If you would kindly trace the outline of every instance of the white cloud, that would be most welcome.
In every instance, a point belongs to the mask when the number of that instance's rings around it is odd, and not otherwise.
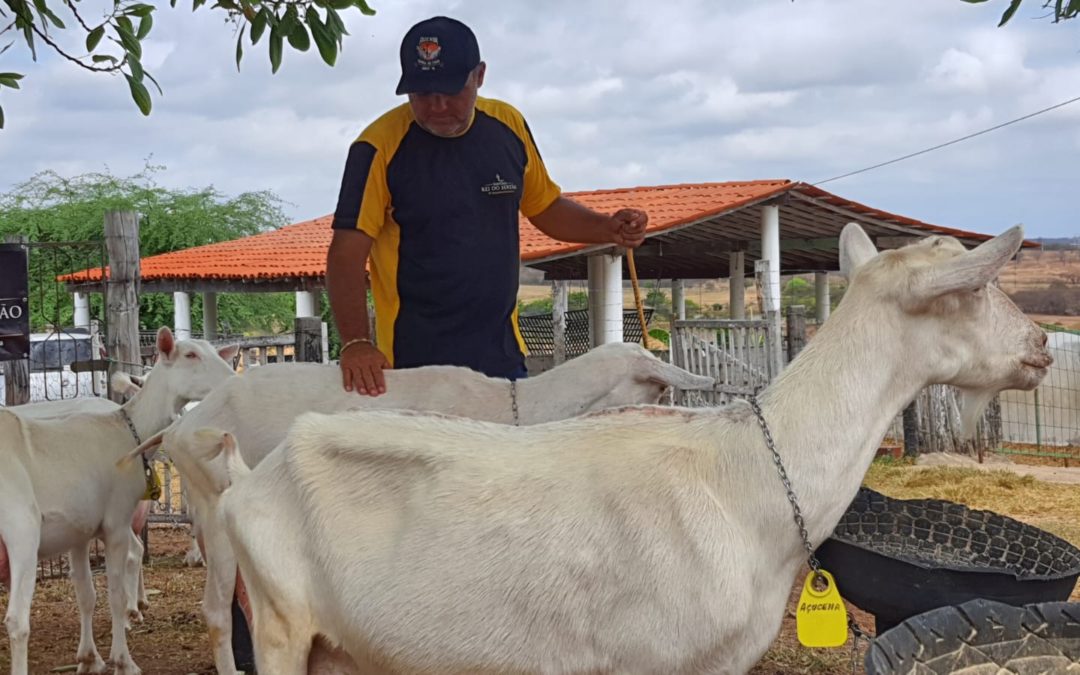
[[[265,42],[246,46],[240,73],[234,62],[235,34],[219,13],[181,3],[160,8],[143,61],[165,90],[146,119],[131,104],[124,79],[89,75],[44,52],[36,65],[18,53],[4,68],[28,73],[22,91],[1,93],[8,127],[0,133],[0,192],[48,167],[69,175],[108,167],[118,174],[137,171],[148,156],[169,167],[163,180],[173,187],[215,186],[229,193],[270,188],[294,205],[289,215],[297,221],[333,211],[347,146],[366,124],[402,99],[395,96],[398,42],[411,23],[439,13],[459,17],[475,28],[489,69],[483,94],[507,99],[525,113],[554,179],[570,190],[647,184],[765,178],[819,180],[891,159],[986,128],[1080,94],[1080,59],[1072,30],[1022,12],[1006,28],[996,28],[1001,9],[951,0],[906,3],[889,0],[707,0],[511,3],[500,0],[369,0],[379,13],[373,19],[346,12],[349,35],[335,68],[326,67],[314,49],[303,55],[287,50],[280,73],[271,76]],[[992,231],[1022,220],[1033,234],[1080,234],[1071,195],[1078,179],[1080,103],[947,148],[824,186],[857,201],[943,225]]]

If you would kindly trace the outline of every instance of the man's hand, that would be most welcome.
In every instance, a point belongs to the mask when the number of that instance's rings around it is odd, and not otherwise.
[[[383,370],[391,367],[384,354],[373,345],[368,343],[362,343],[353,345],[341,353],[339,359],[345,391],[351,391],[355,390],[360,394],[368,394],[375,397],[386,392],[385,378]]]
[[[645,212],[637,209],[621,209],[612,215],[613,242],[627,248],[635,248],[641,245],[644,240],[648,217]]]

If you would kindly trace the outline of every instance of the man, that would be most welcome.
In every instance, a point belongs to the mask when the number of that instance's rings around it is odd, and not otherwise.
[[[582,243],[607,243],[633,248],[642,243],[648,216],[642,211],[626,208],[612,215],[600,214],[565,198],[547,173],[528,126],[519,112],[505,102],[477,97],[486,72],[473,31],[458,20],[436,17],[416,24],[406,34],[400,46],[401,77],[396,94],[408,94],[408,101],[374,121],[350,147],[333,224],[334,232],[327,259],[327,280],[330,302],[343,344],[339,356],[345,389],[377,396],[386,391],[383,369],[439,364],[466,366],[495,377],[525,377],[524,345],[516,326],[519,262],[518,211],[552,239]],[[369,332],[365,267],[369,259],[378,336],[374,343]]]

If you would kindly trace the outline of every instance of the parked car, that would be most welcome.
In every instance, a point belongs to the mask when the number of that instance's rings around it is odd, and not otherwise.
[[[31,402],[104,395],[106,391],[106,375],[105,371],[73,372],[71,367],[74,362],[88,362],[99,356],[101,345],[101,337],[84,329],[62,329],[46,333],[33,333],[30,337],[29,378]],[[4,376],[0,372],[0,393],[4,390]]]

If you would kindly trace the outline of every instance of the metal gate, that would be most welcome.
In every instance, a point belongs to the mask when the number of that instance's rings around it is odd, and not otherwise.
[[[27,250],[28,266],[30,329],[29,357],[25,360],[9,362],[5,369],[22,368],[19,380],[25,380],[15,398],[35,402],[107,395],[107,375],[101,354],[106,328],[104,302],[99,295],[86,296],[85,303],[76,308],[75,298],[58,276],[87,268],[106,268],[107,254],[103,240],[76,242],[20,242]],[[6,383],[0,381],[0,391],[4,391]]]
[[[754,395],[766,387],[777,373],[778,365],[774,357],[776,336],[773,321],[762,320],[684,320],[675,322],[671,343],[672,363],[694,373],[714,378],[716,385],[712,391],[677,391],[675,404],[688,406],[714,406],[726,404],[734,398],[743,398]]]

